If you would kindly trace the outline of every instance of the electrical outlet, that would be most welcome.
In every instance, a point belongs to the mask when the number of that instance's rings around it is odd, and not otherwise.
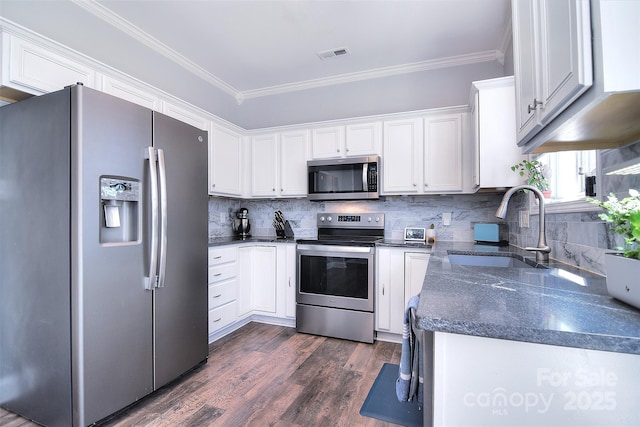
[[[529,211],[525,210],[520,210],[519,213],[519,226],[522,228],[529,228]]]
[[[446,212],[442,214],[442,219],[444,227],[445,226],[449,226],[451,223],[451,219],[452,217],[451,212]]]

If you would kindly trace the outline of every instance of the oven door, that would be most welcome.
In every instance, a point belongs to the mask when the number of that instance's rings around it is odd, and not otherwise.
[[[296,300],[298,304],[302,304],[373,312],[374,254],[374,247],[355,246],[317,245],[299,244],[297,248],[298,277],[296,293]]]

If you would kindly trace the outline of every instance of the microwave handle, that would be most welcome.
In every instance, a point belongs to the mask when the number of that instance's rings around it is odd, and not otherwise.
[[[363,185],[363,191],[366,192],[368,191],[368,163],[363,163],[362,181]]]

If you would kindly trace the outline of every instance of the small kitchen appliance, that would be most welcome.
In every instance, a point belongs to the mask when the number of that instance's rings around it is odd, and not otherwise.
[[[503,223],[476,223],[474,226],[474,239],[476,243],[500,246],[507,246],[508,244],[509,232],[508,225]]]
[[[241,208],[236,215],[237,218],[234,221],[233,225],[233,229],[237,236],[244,238],[250,237],[250,232],[251,226],[250,221],[248,217],[248,209],[244,208]]]

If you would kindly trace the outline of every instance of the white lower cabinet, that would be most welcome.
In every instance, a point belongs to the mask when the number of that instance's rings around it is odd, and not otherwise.
[[[375,327],[376,331],[397,334],[401,334],[406,304],[411,297],[420,293],[428,265],[429,251],[413,248],[377,247],[376,252]]]
[[[277,311],[278,317],[284,317],[290,319],[295,319],[296,313],[296,283],[297,278],[296,273],[296,243],[282,243],[277,245],[277,295],[278,299],[277,306]]]
[[[237,284],[237,248],[234,246],[226,247],[210,248],[208,255],[208,311],[208,329],[210,334],[215,332],[224,327],[233,323],[237,320],[237,303],[236,305],[238,287]]]
[[[255,311],[274,314],[276,311],[276,247],[272,246],[253,246],[251,273],[252,271],[251,288],[251,309]]]
[[[240,285],[239,288],[239,316],[255,313],[272,315],[276,313],[276,246],[271,246],[252,245],[250,246],[242,246],[238,248],[239,258],[239,272],[238,276]]]

